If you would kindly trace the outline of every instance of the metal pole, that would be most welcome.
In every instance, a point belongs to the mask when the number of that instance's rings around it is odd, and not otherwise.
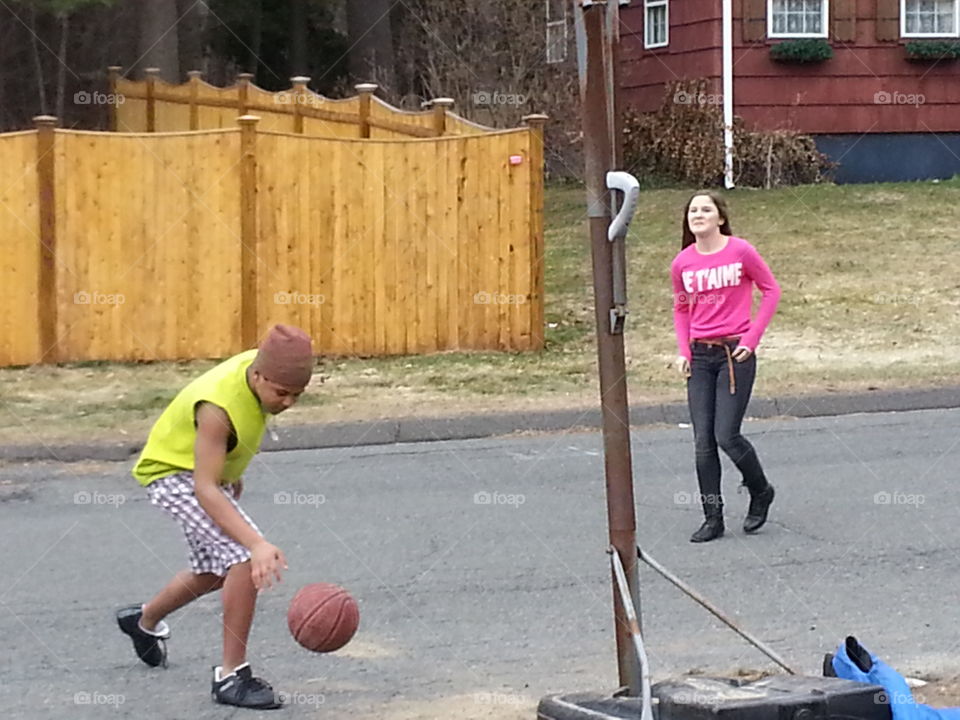
[[[637,551],[639,558],[720,620],[791,675],[801,675],[799,671],[791,666],[764,643],[739,626],[728,616],[717,608],[703,596],[652,558],[649,554],[638,547]]]
[[[607,32],[607,0],[578,0],[582,10],[585,70],[581,75],[581,89],[587,199],[594,279],[595,307],[609,535],[610,544],[616,549],[623,565],[634,604],[639,604],[636,545],[636,528],[623,335],[611,333],[611,311],[614,307],[612,279],[614,246],[607,238],[607,230],[612,218],[610,197],[605,182],[616,144],[611,136],[611,128],[616,126],[610,117],[609,82],[609,36]],[[620,684],[633,696],[641,694],[638,666],[633,649],[630,626],[616,588],[616,579],[611,573]]]
[[[608,551],[611,556],[611,563],[615,576],[617,588],[622,600],[626,599],[625,607],[637,658],[640,664],[642,699],[642,710],[640,720],[653,720],[649,662],[645,650],[639,624],[638,617],[629,599],[629,588],[619,555],[612,545]]]

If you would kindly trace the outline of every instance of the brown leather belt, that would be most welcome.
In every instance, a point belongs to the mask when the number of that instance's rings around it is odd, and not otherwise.
[[[730,395],[736,394],[734,362],[730,345],[739,343],[740,337],[736,336],[734,337],[695,339],[690,342],[716,347],[723,347],[726,353],[728,367]]]

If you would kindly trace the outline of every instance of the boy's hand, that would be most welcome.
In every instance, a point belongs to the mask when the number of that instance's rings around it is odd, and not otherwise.
[[[272,588],[275,579],[277,583],[282,582],[281,569],[285,570],[288,566],[283,552],[277,547],[264,540],[251,549],[251,575],[253,583],[258,590]]]

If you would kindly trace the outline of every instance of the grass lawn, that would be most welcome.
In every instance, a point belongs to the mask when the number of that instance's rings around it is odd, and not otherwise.
[[[774,190],[737,190],[729,193],[733,230],[757,246],[782,284],[784,298],[760,348],[756,396],[955,384],[960,376],[960,359],[953,343],[960,334],[960,279],[955,266],[960,254],[960,234],[956,230],[960,177],[948,182],[799,187]],[[546,350],[538,354],[457,353],[384,359],[323,358],[322,382],[311,387],[301,404],[281,417],[281,424],[515,409],[590,407],[597,403],[591,272],[582,187],[551,187],[546,196]],[[0,443],[144,437],[155,417],[183,384],[214,363],[213,362],[116,364],[104,363],[0,369]],[[671,368],[675,353],[668,268],[679,246],[681,212],[690,190],[645,190],[629,239],[629,316],[626,335],[631,401],[682,400],[685,386]]]

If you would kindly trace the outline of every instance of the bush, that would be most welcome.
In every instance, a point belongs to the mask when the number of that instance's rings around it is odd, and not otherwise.
[[[817,183],[823,181],[835,166],[827,157],[818,151],[812,137],[792,131],[779,130],[771,131],[750,131],[742,126],[742,120],[736,119],[734,127],[734,173],[736,184],[742,186],[767,188]]]
[[[804,39],[787,40],[771,46],[770,56],[773,61],[791,63],[814,63],[824,61],[832,58],[833,54],[832,48],[826,40],[817,38],[802,38]]]
[[[920,61],[927,61],[952,60],[960,58],[960,43],[947,41],[914,41],[905,44],[906,55],[909,60]]]
[[[716,97],[707,94],[708,84],[705,79],[688,82],[674,83],[668,86],[660,109],[651,113],[639,113],[630,109],[625,113],[623,125],[623,148],[624,158],[632,172],[648,183],[679,182],[702,185],[714,185],[722,178],[724,162],[722,111],[716,102],[707,102]],[[712,142],[710,138],[718,138],[720,142]]]
[[[660,109],[650,113],[626,112],[623,124],[624,158],[628,168],[646,185],[677,183],[710,187],[722,184],[724,172],[724,134],[721,96],[707,93],[709,82],[704,79],[668,84]],[[818,151],[812,138],[792,131],[752,131],[747,129],[740,118],[735,118],[733,130],[734,140],[734,178],[737,186],[772,187],[821,182],[833,165]]]

